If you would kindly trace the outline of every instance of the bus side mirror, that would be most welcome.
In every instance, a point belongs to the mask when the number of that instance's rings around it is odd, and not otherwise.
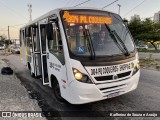
[[[128,21],[129,20],[125,19],[123,21],[126,26],[128,26]]]
[[[48,23],[47,25],[46,23],[46,31],[47,39],[49,40],[53,40],[53,27],[52,23]]]

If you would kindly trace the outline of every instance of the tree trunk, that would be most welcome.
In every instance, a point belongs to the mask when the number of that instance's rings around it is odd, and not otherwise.
[[[153,43],[155,42],[150,42],[153,46],[155,49],[156,50],[157,50],[157,46]]]

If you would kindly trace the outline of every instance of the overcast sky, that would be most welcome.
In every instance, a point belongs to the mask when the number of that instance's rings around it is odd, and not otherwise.
[[[0,36],[1,34],[5,34],[7,35],[7,26],[13,26],[15,27],[10,27],[10,33],[11,39],[14,39],[19,37],[19,27],[22,27],[20,26],[14,26],[17,25],[24,24],[28,22],[29,18],[28,8],[27,5],[28,3],[32,3],[32,18],[34,19],[46,13],[51,10],[55,9],[56,8],[67,7],[71,7],[88,0],[0,0]],[[156,12],[160,11],[160,0],[118,0],[118,1],[106,8],[104,9],[106,10],[118,13],[118,5],[116,4],[120,4],[121,6],[120,11],[120,15],[124,18],[131,19],[129,18],[135,14],[141,15],[139,16],[142,18],[153,17]],[[101,8],[111,3],[116,0],[92,0],[87,3],[80,6],[87,7],[92,7]]]

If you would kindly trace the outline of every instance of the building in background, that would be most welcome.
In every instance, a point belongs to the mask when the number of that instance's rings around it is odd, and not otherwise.
[[[153,21],[156,22],[160,22],[160,11],[158,11],[158,12],[154,14]]]
[[[135,14],[133,17],[132,15],[130,21],[139,20],[140,20],[140,16]]]

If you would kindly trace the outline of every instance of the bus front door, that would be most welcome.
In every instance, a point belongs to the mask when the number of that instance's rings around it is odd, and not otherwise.
[[[45,30],[46,23],[45,25],[46,19],[45,19],[41,21],[40,20],[39,29],[40,36],[39,34],[40,40],[40,46],[41,60],[41,64],[42,66],[41,65],[42,75],[43,85],[50,85],[48,77],[47,61],[46,54],[46,28]]]

